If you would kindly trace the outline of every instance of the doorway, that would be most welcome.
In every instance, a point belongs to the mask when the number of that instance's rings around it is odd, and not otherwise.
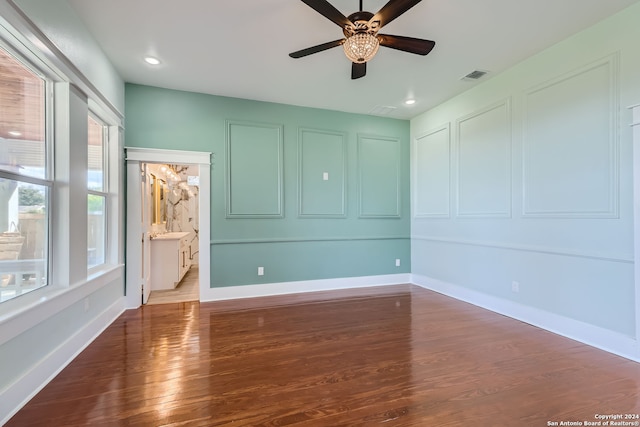
[[[193,301],[199,301],[199,218],[198,214],[199,196],[199,169],[198,165],[179,164],[141,163],[141,173],[145,173],[146,182],[145,189],[146,195],[143,199],[143,210],[150,218],[147,227],[151,235],[150,248],[149,283],[150,293],[143,289],[142,304],[160,304]]]
[[[191,292],[201,296],[209,289],[210,277],[210,153],[148,149],[130,147],[126,149],[127,173],[127,249],[126,299],[128,308],[135,308],[148,302],[154,287],[166,294],[160,301],[173,302],[192,297],[180,295],[191,286]],[[169,251],[170,257],[175,256],[176,262],[160,262],[155,258],[161,250]],[[161,171],[162,167],[171,167],[178,177],[172,182]],[[197,217],[197,222],[189,224],[189,214],[185,210],[192,210],[191,222]],[[171,280],[174,274],[179,275],[179,280]],[[178,281],[181,285],[170,290]],[[191,193],[197,188],[197,196]],[[174,208],[182,210],[177,213]]]

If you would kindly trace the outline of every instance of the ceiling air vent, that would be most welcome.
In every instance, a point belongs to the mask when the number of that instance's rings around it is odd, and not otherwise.
[[[474,70],[468,74],[463,77],[462,80],[474,81],[479,79],[488,73],[487,71],[479,70]]]
[[[397,108],[393,106],[376,106],[371,110],[369,114],[379,116],[384,116],[388,115],[393,112]]]

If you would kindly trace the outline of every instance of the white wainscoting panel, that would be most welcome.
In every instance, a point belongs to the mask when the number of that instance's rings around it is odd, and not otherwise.
[[[415,165],[414,216],[418,218],[450,218],[450,176],[451,162],[450,125],[447,124],[415,138]]]
[[[490,217],[506,218],[511,216],[511,103],[508,99],[461,118],[457,120],[457,184],[457,217],[485,218]]]
[[[523,215],[533,217],[614,218],[618,216],[618,55],[613,55],[528,90],[524,96],[523,153]]]

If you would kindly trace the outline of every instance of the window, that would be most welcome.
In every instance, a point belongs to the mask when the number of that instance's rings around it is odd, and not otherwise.
[[[87,231],[88,267],[92,268],[105,263],[106,256],[107,192],[107,180],[106,173],[107,169],[106,156],[107,127],[91,113],[88,118],[88,227]]]
[[[50,197],[52,185],[51,148],[48,136],[47,104],[47,88],[50,82],[0,44],[0,303],[47,285],[49,274],[49,251]]]

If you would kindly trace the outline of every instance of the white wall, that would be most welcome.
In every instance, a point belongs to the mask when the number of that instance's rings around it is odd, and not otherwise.
[[[640,102],[640,51],[636,45],[640,37],[640,3],[550,48],[412,120],[412,272],[417,283],[502,312],[620,354],[640,359],[637,343],[634,270],[631,120],[627,106]],[[518,282],[519,292],[512,291],[513,281]]]
[[[66,58],[67,62],[80,71],[84,78],[103,99],[111,104],[119,113],[124,113],[124,83],[119,75],[75,11],[66,0],[13,0],[28,18]],[[2,0],[4,4],[8,0]]]
[[[124,310],[123,181],[123,150],[121,114],[124,104],[124,85],[86,30],[63,0],[31,1],[16,1],[25,8],[22,12],[9,0],[0,0],[0,33],[12,43],[22,44],[21,52],[33,52],[38,59],[54,70],[56,102],[55,106],[56,180],[53,190],[55,196],[52,247],[53,273],[47,286],[6,302],[0,305],[0,426],[51,379]],[[98,110],[110,126],[110,160],[115,167],[110,175],[109,228],[111,234],[108,264],[100,271],[87,271],[86,204],[86,178],[87,116],[89,109]],[[41,25],[41,30],[32,26],[33,21]],[[69,57],[61,56],[58,47]],[[45,32],[51,39],[43,38]]]

